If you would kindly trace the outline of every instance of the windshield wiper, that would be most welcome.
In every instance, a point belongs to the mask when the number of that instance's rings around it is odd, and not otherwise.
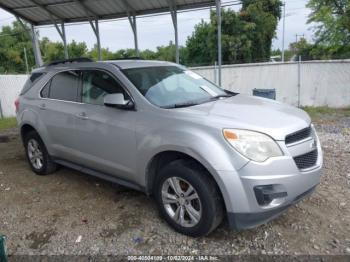
[[[230,94],[223,94],[221,95],[217,95],[210,98],[210,100],[215,100],[221,98],[226,98],[234,96]]]
[[[222,98],[228,98],[236,95],[239,93],[235,93],[228,91],[225,90],[226,94],[217,95],[209,98],[209,100],[199,101],[191,101],[182,103],[178,103],[170,105],[165,106],[161,106],[161,108],[169,109],[174,108],[180,108],[193,106],[198,105],[204,103]]]
[[[168,109],[175,108],[180,108],[194,106],[200,104],[197,102],[188,102],[184,103],[179,103],[171,105],[166,106],[162,106],[162,108]]]

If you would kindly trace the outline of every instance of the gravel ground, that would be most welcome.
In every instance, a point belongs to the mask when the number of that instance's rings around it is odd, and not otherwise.
[[[278,218],[267,224],[251,230],[239,231],[229,230],[226,222],[210,235],[206,237],[195,239],[176,233],[160,218],[153,200],[141,193],[120,187],[63,167],[55,174],[43,177],[34,175],[26,162],[22,146],[16,129],[1,131],[10,135],[10,142],[0,143],[0,233],[7,236],[8,253],[13,255],[44,254],[82,254],[86,255],[103,254],[151,254],[155,255],[176,254],[198,255],[209,254],[309,254],[350,254],[350,118],[334,114],[317,120],[316,125],[323,147],[325,158],[324,170],[321,182],[313,195],[294,206]]]

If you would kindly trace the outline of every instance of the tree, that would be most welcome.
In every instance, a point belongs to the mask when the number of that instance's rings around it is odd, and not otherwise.
[[[251,43],[244,31],[248,29],[235,11],[231,10],[225,10],[223,9],[221,13],[222,17],[222,55],[224,63],[234,63],[240,61],[251,61]],[[187,59],[186,64],[191,65],[204,65],[213,64],[217,59],[217,17],[215,12],[212,12],[210,18],[210,22],[201,21],[201,23],[195,26],[195,29],[192,35],[188,38],[186,43],[187,53]]]
[[[319,56],[331,58],[348,58],[350,55],[350,0],[309,0],[307,5],[312,11],[309,16],[308,23],[317,23],[313,28],[315,32],[315,45],[313,52]]]
[[[309,0],[307,6],[313,11],[309,16],[308,23],[316,23],[315,30],[315,38],[317,43],[318,43],[341,47],[341,46],[350,44],[350,0]]]
[[[271,52],[272,40],[275,36],[278,23],[278,21],[281,17],[281,9],[282,3],[278,0],[244,0],[242,9],[241,14],[242,20],[246,22],[245,26],[247,30],[246,33],[247,37],[251,42],[252,48],[251,55],[253,62],[267,61],[270,57]]]
[[[282,59],[282,51],[280,49],[276,49],[271,51],[270,57],[277,57],[273,60],[277,61],[281,61]],[[290,50],[285,50],[284,54],[285,60],[286,61],[291,61],[295,55],[295,53],[289,49]]]
[[[102,60],[110,60],[114,59],[113,54],[108,48],[101,48],[101,56]],[[93,48],[86,54],[86,56],[94,60],[99,60],[98,55],[98,48],[96,43]],[[85,56],[84,54],[83,56]]]
[[[42,54],[43,62],[46,63],[56,60],[63,59],[64,57],[64,48],[62,43],[58,42],[52,42],[46,37],[44,37],[40,42],[40,47]]]
[[[87,57],[88,49],[85,42],[81,42],[77,43],[74,39],[72,42],[68,44],[68,51],[69,57],[74,58],[81,57],[85,57],[86,55]]]
[[[303,60],[308,60],[339,59],[350,58],[350,0],[309,0],[307,5],[312,11],[309,16],[308,23],[314,23],[313,30],[314,28],[314,43],[308,43],[305,39],[301,39],[298,43],[292,43],[291,48],[296,54],[301,56]]]
[[[187,51],[187,56],[185,64],[190,65],[213,64],[216,59],[216,53],[212,51],[214,47],[213,45],[214,43],[216,49],[215,39],[216,39],[214,35],[215,31],[210,23],[205,22],[202,20],[200,24],[195,25],[195,29],[191,36],[187,39],[186,43]]]
[[[238,12],[222,9],[222,54],[224,63],[239,63],[261,61],[269,61],[272,42],[281,13],[281,0],[245,0],[242,5],[242,9]],[[202,21],[200,24],[196,25],[193,33],[188,39],[186,43],[187,51],[187,63],[196,65],[209,64],[213,64],[217,59],[217,21],[216,12],[211,12],[210,22],[206,22]]]
[[[281,0],[242,0],[242,9],[238,12],[228,9],[222,9],[222,54],[224,63],[239,63],[263,61],[269,61],[271,50],[271,45],[281,13]],[[187,39],[185,47],[179,47],[180,55],[180,63],[190,66],[214,64],[217,59],[217,19],[215,11],[210,13],[210,22],[202,22],[196,25],[193,34]],[[2,27],[0,34],[0,73],[22,73],[26,72],[24,59],[23,48],[27,49],[29,68],[31,68],[35,65],[31,39],[27,31],[26,33],[17,21],[12,26]],[[64,58],[64,47],[62,42],[54,42],[44,37],[39,43],[44,63]],[[155,59],[175,62],[175,44],[172,42],[165,46],[157,46],[156,51],[148,50],[140,50],[140,56],[145,59]],[[73,40],[68,46],[69,58],[82,57],[88,57],[98,60],[98,51],[96,45],[89,51],[85,43],[79,43]],[[134,49],[121,49],[113,52],[107,48],[101,48],[102,60],[108,60],[135,57],[136,53]]]
[[[153,59],[168,61],[175,62],[176,60],[176,47],[175,45],[171,40],[167,46],[158,46],[155,53],[154,54]],[[186,58],[184,57],[186,56],[185,51],[183,47],[179,46],[180,58],[180,63],[184,63]],[[146,57],[141,56],[144,58]]]
[[[40,48],[41,50],[44,63],[48,63],[52,61],[57,60],[64,59],[64,47],[63,43],[59,42],[52,42],[46,37],[44,37],[40,42]],[[88,50],[86,44],[83,42],[77,43],[74,39],[70,44],[69,42],[67,46],[68,50],[69,58],[85,57],[87,56]]]
[[[294,55],[295,58],[297,58],[300,56],[302,60],[313,60],[314,58],[312,54],[312,51],[314,47],[314,45],[310,43],[309,44],[305,38],[300,38],[298,42],[291,43],[288,51],[291,51]]]
[[[14,22],[11,26],[5,26],[1,28],[0,35],[0,73],[22,73],[26,72],[25,57],[24,52],[24,48],[26,48],[29,67],[29,69],[35,65],[33,52],[32,47],[31,39],[29,36],[28,32],[24,31],[20,24],[18,22]]]

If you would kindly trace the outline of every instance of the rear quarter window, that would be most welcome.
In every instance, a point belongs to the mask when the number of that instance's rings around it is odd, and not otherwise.
[[[31,74],[31,75],[27,80],[24,85],[20,93],[20,95],[22,95],[29,91],[35,83],[40,79],[46,74],[43,72],[35,72]]]
[[[76,102],[78,99],[78,93],[79,89],[78,88],[80,76],[80,71],[66,71],[57,74],[51,79],[51,83],[49,89],[49,98],[59,100]],[[46,92],[47,94],[47,91],[43,91]]]

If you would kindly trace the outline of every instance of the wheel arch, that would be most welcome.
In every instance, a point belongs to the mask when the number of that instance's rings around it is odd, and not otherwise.
[[[25,136],[27,134],[32,131],[34,131],[40,136],[39,132],[30,124],[27,123],[23,124],[20,128],[20,133],[22,141],[24,142]]]
[[[147,195],[151,195],[156,181],[159,170],[171,162],[180,159],[189,160],[193,161],[200,166],[205,170],[207,175],[212,178],[217,186],[223,200],[224,200],[224,196],[222,191],[217,180],[208,167],[195,157],[183,152],[172,150],[163,151],[156,154],[149,162],[147,166],[146,173],[146,185],[145,189]]]

